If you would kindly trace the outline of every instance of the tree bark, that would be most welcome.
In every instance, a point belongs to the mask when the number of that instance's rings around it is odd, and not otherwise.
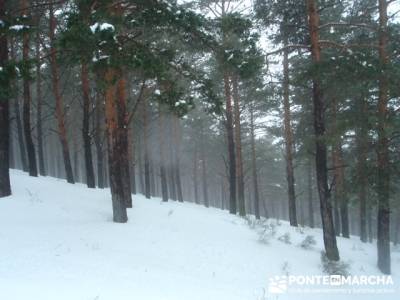
[[[237,193],[237,197],[239,212],[239,216],[246,216],[245,201],[245,190],[244,181],[243,166],[242,151],[241,128],[241,122],[240,118],[241,116],[240,107],[239,84],[237,74],[232,79],[233,94],[234,104],[234,108],[235,128],[234,126],[235,141],[236,167]]]
[[[105,112],[107,131],[108,153],[109,177],[112,197],[113,215],[113,221],[119,223],[124,223],[128,220],[126,208],[126,197],[125,192],[126,192],[122,177],[125,175],[121,168],[124,163],[126,164],[125,158],[123,154],[123,142],[121,139],[121,135],[119,125],[119,108],[118,110],[119,100],[117,94],[118,87],[115,82],[117,72],[111,68],[106,71],[105,78],[106,85],[105,100]]]
[[[298,225],[297,219],[296,204],[295,185],[295,181],[293,163],[293,151],[294,147],[293,142],[293,134],[291,126],[291,113],[290,109],[289,88],[289,52],[286,47],[284,51],[283,62],[283,95],[284,117],[284,126],[285,148],[286,170],[286,176],[288,188],[288,197],[289,219],[290,225],[297,227]],[[287,38],[285,35],[284,46],[287,46],[288,42]]]
[[[198,147],[196,142],[195,140],[194,148],[193,167],[193,185],[194,197],[194,201],[196,204],[200,204],[199,200],[198,181],[198,152],[197,147]]]
[[[228,74],[225,71],[224,78],[224,84],[226,107],[226,118],[225,125],[227,134],[228,154],[229,178],[229,210],[231,214],[236,214],[237,210],[236,201],[236,166],[235,147],[234,140],[233,123],[232,100],[230,83]]]
[[[312,91],[313,99],[313,110],[314,126],[316,141],[316,166],[317,184],[320,203],[321,218],[322,222],[324,244],[327,257],[330,260],[335,261],[339,260],[339,251],[338,251],[332,215],[332,209],[330,201],[330,192],[328,186],[327,153],[327,148],[325,138],[325,103],[322,92],[321,81],[318,74],[313,74],[313,87]],[[307,0],[307,5],[311,46],[311,55],[314,65],[319,66],[321,59],[321,52],[319,42],[319,16],[315,0]]]
[[[7,95],[9,91],[10,87],[10,83],[8,78],[0,80],[0,86],[1,90],[0,97],[0,197],[5,197],[11,195],[11,189],[9,171],[9,135],[10,131],[9,124],[9,101]],[[8,61],[8,53],[7,36],[4,34],[0,34],[0,64],[4,71]],[[5,9],[6,1],[4,0],[0,0],[0,19],[3,20],[6,15],[6,7]]]
[[[96,149],[97,167],[97,186],[102,189],[105,187],[105,183],[104,172],[105,174],[104,162],[103,135],[104,137],[102,123],[103,123],[104,107],[104,99],[103,95],[98,91],[96,95],[96,111],[95,109],[96,117],[96,127],[94,139]],[[99,78],[96,79],[99,80]],[[99,87],[96,88],[99,89]]]
[[[308,215],[310,229],[315,227],[314,220],[313,194],[313,186],[312,165],[311,158],[307,169],[307,177],[308,197]]]
[[[23,171],[28,172],[28,165],[27,161],[25,144],[24,139],[23,129],[21,117],[19,98],[18,89],[18,85],[16,81],[14,79],[13,84],[13,89],[15,89],[16,90],[14,102],[14,111],[16,124],[17,128],[18,142],[20,153],[21,162]],[[11,59],[15,61],[16,57],[14,46],[14,41],[12,41],[11,44]]]
[[[39,174],[42,176],[46,176],[47,174],[45,166],[44,157],[44,145],[43,147],[44,141],[43,127],[42,114],[42,89],[41,84],[42,86],[42,80],[40,66],[41,66],[40,57],[41,56],[40,51],[40,33],[37,29],[36,38],[36,90],[37,104],[36,102],[37,108],[37,138],[38,152]],[[37,22],[39,24],[39,16]]]
[[[149,136],[148,127],[148,117],[147,102],[143,102],[142,106],[143,108],[143,134],[144,156],[144,179],[145,193],[145,197],[149,199],[151,198],[151,193],[150,172],[150,166],[149,155],[148,134]]]
[[[256,157],[255,138],[255,134],[254,113],[254,109],[252,105],[250,108],[250,120],[251,142],[251,146],[252,168],[252,180],[253,184],[254,202],[255,215],[256,219],[260,219],[260,200],[258,182],[258,177],[257,166]]]
[[[122,173],[121,182],[122,180],[124,198],[125,200],[125,205],[128,209],[132,207],[132,202],[130,172],[130,159],[129,155],[128,134],[128,123],[127,119],[128,117],[126,105],[126,81],[121,71],[118,77],[120,77],[117,83],[117,99],[118,103],[117,107],[118,117],[118,130],[120,146],[120,154],[121,156],[119,160],[120,164],[120,169]]]
[[[181,130],[179,120],[177,116],[174,116],[172,122],[173,122],[172,127],[173,125],[173,135],[175,147],[174,156],[174,169],[176,185],[176,190],[177,198],[179,202],[183,202],[183,196],[181,179],[180,170],[180,152],[181,134]]]
[[[58,124],[58,134],[61,142],[63,158],[67,182],[72,184],[75,183],[73,175],[69,149],[67,135],[64,112],[63,101],[59,88],[59,73],[56,55],[55,40],[56,19],[55,19],[53,7],[53,0],[49,4],[49,10],[50,16],[49,20],[50,24],[50,30],[49,34],[50,42],[50,60],[52,81],[53,91],[56,102],[56,116]]]
[[[23,81],[23,117],[24,133],[26,145],[28,160],[29,175],[35,177],[39,176],[38,175],[35,149],[32,137],[31,116],[31,103],[30,78],[30,70],[25,72],[24,76]],[[26,65],[28,65],[30,57],[29,56],[29,43],[30,41],[28,32],[23,32],[23,60]],[[21,6],[23,15],[28,16],[28,0],[22,0]]]
[[[163,129],[165,124],[164,119],[163,112],[160,103],[159,108],[159,135],[160,133],[159,140],[160,162],[160,173],[161,187],[162,201],[167,202],[168,200],[168,190],[167,177],[165,164],[166,160],[165,153],[165,142],[164,131]]]
[[[379,57],[381,65],[383,69],[380,76],[379,81],[378,110],[378,127],[377,158],[378,180],[377,184],[378,200],[377,238],[378,260],[378,266],[382,273],[387,274],[391,274],[390,234],[390,211],[389,194],[390,182],[389,159],[389,140],[387,135],[388,117],[388,80],[386,70],[389,63],[389,57],[387,53],[388,35],[387,22],[388,24],[387,8],[388,4],[386,0],[379,0]]]
[[[202,126],[201,131],[201,140],[202,138],[200,149],[201,160],[202,180],[203,200],[204,206],[209,207],[208,185],[207,174],[207,165],[206,161],[205,148],[204,129]]]
[[[86,183],[89,188],[95,188],[95,178],[93,164],[92,152],[91,147],[90,122],[90,109],[91,105],[89,75],[87,63],[83,62],[81,64],[81,79],[82,83],[83,105],[83,117],[82,132],[84,151],[85,166],[86,176]]]
[[[367,229],[367,187],[368,183],[367,174],[367,152],[368,142],[367,121],[366,117],[368,112],[367,103],[363,97],[359,101],[359,111],[358,113],[361,119],[358,126],[356,136],[357,158],[357,171],[358,185],[357,183],[358,190],[357,194],[359,202],[360,208],[360,238],[362,242],[367,242],[368,238]]]

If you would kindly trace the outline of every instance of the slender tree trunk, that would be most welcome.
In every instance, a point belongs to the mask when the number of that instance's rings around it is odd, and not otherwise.
[[[340,225],[336,228],[335,226],[335,231],[338,236],[341,232],[343,237],[349,238],[349,226],[348,211],[348,207],[345,188],[344,169],[343,153],[342,148],[342,143],[340,135],[338,134],[337,121],[337,116],[338,106],[336,98],[333,98],[332,101],[333,105],[332,110],[332,126],[334,138],[334,143],[332,157],[333,161],[334,175],[335,179],[334,182],[335,200],[335,204],[338,207],[334,209],[340,211],[340,215],[338,212],[337,221]]]
[[[148,117],[147,102],[143,102],[143,133],[144,156],[144,176],[145,194],[146,198],[150,199],[151,195],[150,171],[149,151],[148,138],[149,133],[148,132]]]
[[[128,209],[132,207],[131,183],[130,176],[130,160],[129,156],[128,135],[127,109],[126,106],[126,81],[121,72],[119,75],[120,77],[117,83],[117,99],[118,103],[117,107],[118,117],[118,128],[120,147],[120,153],[121,157],[119,160],[120,164],[120,169],[122,173],[122,177],[121,177],[123,188],[123,192],[125,201],[125,205]]]
[[[252,178],[254,193],[254,201],[255,213],[256,219],[260,219],[260,200],[258,182],[258,177],[257,166],[256,157],[255,138],[255,134],[254,113],[254,109],[251,105],[250,112],[250,119],[251,141],[251,146],[252,168]]]
[[[208,185],[207,174],[207,165],[206,160],[205,149],[204,128],[201,128],[201,137],[202,139],[200,149],[201,153],[201,162],[202,178],[203,198],[203,202],[206,207],[209,207]]]
[[[56,103],[56,116],[58,124],[58,132],[61,144],[65,170],[67,182],[73,184],[74,180],[68,144],[67,135],[64,112],[63,101],[59,88],[59,73],[57,61],[56,57],[55,40],[56,20],[54,15],[53,6],[53,0],[49,2],[50,20],[50,30],[49,34],[50,42],[50,60],[53,91]]]
[[[359,114],[361,119],[358,127],[356,136],[357,158],[357,171],[358,185],[357,183],[358,191],[358,197],[360,208],[360,238],[362,242],[367,242],[368,238],[367,229],[367,187],[368,183],[367,174],[367,155],[368,139],[367,124],[368,120],[366,118],[368,112],[367,103],[363,97],[359,101]]]
[[[387,53],[388,35],[387,24],[388,20],[387,13],[387,8],[388,4],[386,0],[379,0],[379,57],[381,65],[383,69],[380,76],[379,83],[378,108],[378,141],[377,158],[378,180],[377,184],[378,200],[377,238],[378,258],[378,266],[382,273],[387,274],[391,274],[390,234],[390,211],[389,194],[390,182],[389,159],[389,140],[387,135],[388,103],[388,80],[386,70],[389,63],[389,57]]]
[[[227,135],[228,153],[229,178],[229,210],[231,214],[236,214],[237,210],[236,203],[236,165],[235,148],[234,139],[233,122],[232,101],[231,90],[228,73],[224,73],[224,85],[226,105],[226,119],[225,123]]]
[[[172,121],[174,142],[175,146],[174,157],[174,169],[176,184],[176,188],[177,198],[179,202],[183,202],[183,196],[181,180],[180,169],[180,146],[181,134],[180,125],[178,117],[174,116]]]
[[[18,85],[16,81],[14,81],[13,84],[13,89],[16,91],[15,96],[14,107],[14,111],[17,128],[18,142],[20,153],[22,168],[23,171],[28,172],[28,166],[26,154],[26,153],[23,130],[21,116],[18,89]],[[11,59],[14,60],[16,59],[15,49],[14,48],[14,41],[12,41],[11,44]]]
[[[315,227],[314,220],[313,194],[313,188],[312,163],[310,158],[310,161],[308,165],[307,176],[308,196],[308,215],[310,229]]]
[[[105,187],[105,180],[104,175],[105,171],[104,164],[103,135],[104,137],[102,123],[103,123],[104,107],[104,99],[103,94],[97,91],[96,100],[96,111],[95,109],[96,117],[96,127],[94,140],[96,149],[97,167],[97,186],[102,189]]]
[[[332,215],[332,209],[330,201],[330,192],[328,186],[327,153],[327,148],[325,140],[325,103],[322,92],[321,81],[318,74],[313,77],[313,110],[314,125],[316,140],[316,164],[317,184],[320,203],[321,218],[322,222],[324,244],[326,253],[328,259],[335,261],[339,260],[339,253],[336,240],[335,232]],[[321,60],[321,54],[319,42],[319,16],[315,0],[307,0],[307,4],[311,45],[311,52],[312,60],[315,65],[319,65]]]
[[[293,151],[294,147],[293,142],[293,135],[291,125],[291,113],[290,109],[289,88],[289,52],[287,48],[285,48],[284,52],[283,63],[283,95],[284,117],[284,126],[285,148],[286,170],[286,176],[288,188],[288,199],[289,217],[290,225],[297,227],[298,225],[297,219],[296,204],[295,185],[295,181],[293,163]],[[288,41],[286,35],[284,43],[287,47]]]
[[[159,116],[159,135],[160,133],[159,139],[160,161],[160,171],[161,187],[162,201],[167,202],[168,200],[168,190],[167,177],[165,164],[166,160],[165,153],[165,148],[164,125],[165,125],[163,112],[160,103]]]
[[[41,56],[40,51],[40,32],[41,31],[37,30],[36,37],[36,90],[37,104],[36,102],[37,108],[37,135],[38,151],[39,173],[42,176],[46,176],[47,174],[45,166],[44,157],[44,145],[43,147],[44,141],[43,127],[42,114],[42,86],[41,88],[42,83],[40,65],[41,67],[40,56]],[[39,17],[37,22],[39,23]]]
[[[85,164],[86,178],[86,183],[89,188],[95,188],[95,177],[94,173],[92,153],[91,146],[90,123],[90,109],[91,105],[89,75],[87,63],[83,62],[81,64],[81,79],[82,83],[83,105],[83,119],[82,132],[84,151]]]
[[[241,122],[240,118],[241,116],[240,107],[239,84],[238,80],[238,76],[235,75],[232,79],[233,92],[234,108],[234,116],[235,122],[234,120],[235,125],[234,130],[235,138],[236,168],[237,192],[237,196],[239,212],[239,216],[246,216],[245,199],[245,189],[244,182],[243,165],[242,152],[241,129]]]
[[[24,133],[26,145],[28,160],[29,175],[34,177],[38,176],[36,160],[36,156],[35,149],[32,137],[31,114],[31,102],[30,80],[29,78],[30,74],[24,74],[23,83],[23,117]],[[29,33],[24,31],[23,36],[23,61],[27,64],[30,58],[29,55]],[[28,14],[28,0],[22,0],[21,7],[22,5],[22,13],[27,16]]]
[[[0,94],[0,197],[5,197],[11,195],[11,191],[9,171],[9,133],[10,129],[9,124],[9,101],[7,93],[10,88],[10,82],[8,78],[2,78],[0,81],[0,87],[2,91]],[[5,71],[8,58],[8,51],[7,38],[5,34],[0,34],[0,65]],[[6,16],[6,12],[5,8],[6,2],[5,0],[0,0],[0,19],[3,20]]]
[[[193,167],[193,182],[194,198],[194,202],[197,204],[201,203],[199,201],[198,180],[198,156],[197,143],[195,142],[194,148]]]
[[[109,178],[112,197],[113,215],[113,221],[119,223],[123,223],[127,222],[126,197],[126,191],[122,177],[125,176],[124,171],[121,169],[123,164],[127,163],[123,154],[124,148],[123,142],[121,139],[121,134],[119,120],[119,111],[118,106],[120,103],[117,93],[118,88],[115,82],[117,73],[111,67],[106,71],[105,78],[106,86],[105,101],[105,113],[107,129],[108,153]]]

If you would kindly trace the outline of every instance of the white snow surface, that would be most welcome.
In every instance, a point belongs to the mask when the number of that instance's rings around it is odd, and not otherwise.
[[[208,208],[190,203],[164,202],[157,198],[147,199],[140,195],[133,196],[133,208],[128,210],[129,220],[127,224],[112,223],[111,199],[109,190],[89,189],[83,184],[69,185],[62,180],[46,177],[32,178],[19,171],[11,171],[13,196],[0,199],[0,287],[1,299],[14,300],[126,300],[130,299],[155,300],[232,300],[273,299],[348,299],[353,296],[346,294],[288,294],[271,295],[267,293],[269,279],[278,275],[322,275],[320,252],[322,248],[321,230],[307,228],[296,230],[283,221],[276,226],[276,233],[267,244],[260,242],[257,228],[251,228],[245,220],[218,209]],[[383,275],[376,269],[376,244],[362,244],[356,236],[349,239],[337,238],[342,260],[350,264],[349,272],[353,275]],[[398,299],[400,278],[400,253],[398,248],[392,252],[394,292],[377,296],[372,294],[362,295],[362,299]],[[313,235],[317,242],[313,249],[307,250],[300,248],[299,243],[308,235]],[[286,244],[277,238],[289,232],[291,244]]]

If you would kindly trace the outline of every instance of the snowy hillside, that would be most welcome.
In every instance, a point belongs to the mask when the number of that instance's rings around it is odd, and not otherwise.
[[[90,190],[82,185],[70,185],[61,180],[50,178],[31,178],[18,171],[12,171],[13,196],[0,200],[0,283],[1,299],[15,300],[90,300],[160,299],[164,300],[199,299],[206,300],[289,299],[320,299],[322,294],[268,294],[269,279],[279,275],[322,275],[320,253],[322,246],[320,230],[303,229],[299,230],[292,229],[284,222],[270,221],[268,227],[249,226],[249,222],[216,209],[208,209],[194,204],[173,202],[163,203],[158,199],[148,200],[141,196],[134,196],[134,207],[129,210],[129,222],[125,224],[112,223],[110,194],[108,190]],[[375,265],[376,253],[375,244],[363,244],[355,237],[350,240],[338,239],[340,253],[343,261],[349,264],[349,273],[353,275],[381,275]],[[394,299],[398,296],[400,280],[400,251],[395,249],[392,254],[394,291],[379,296],[379,299]],[[310,235],[315,238],[317,244],[305,250],[299,245]],[[345,299],[350,296],[337,293],[322,296],[331,299]],[[377,298],[372,293],[363,298]]]

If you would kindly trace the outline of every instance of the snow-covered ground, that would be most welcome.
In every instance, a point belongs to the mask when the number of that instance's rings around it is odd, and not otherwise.
[[[314,299],[348,299],[351,295],[337,291],[332,287],[318,293],[287,291],[281,294],[268,294],[269,281],[280,275],[323,275],[320,254],[322,247],[321,230],[307,228],[296,230],[288,226],[286,222],[271,220],[263,227],[249,225],[249,221],[230,215],[225,211],[200,206],[188,203],[162,202],[158,199],[148,200],[141,196],[134,196],[134,207],[129,210],[129,221],[126,225],[112,223],[110,194],[108,190],[89,190],[82,184],[70,185],[61,180],[50,178],[31,178],[19,171],[12,171],[13,197],[0,199],[0,298],[7,300],[121,300],[130,299],[153,300],[189,300]],[[376,244],[362,244],[356,236],[349,240],[338,238],[340,253],[343,261],[349,264],[348,272],[352,275],[381,275],[376,267]],[[362,295],[363,299],[398,299],[400,282],[400,250],[395,248],[392,254],[393,282],[388,291],[378,296],[373,294],[376,289]],[[315,237],[316,243],[311,249],[303,249],[300,245],[308,235]]]

